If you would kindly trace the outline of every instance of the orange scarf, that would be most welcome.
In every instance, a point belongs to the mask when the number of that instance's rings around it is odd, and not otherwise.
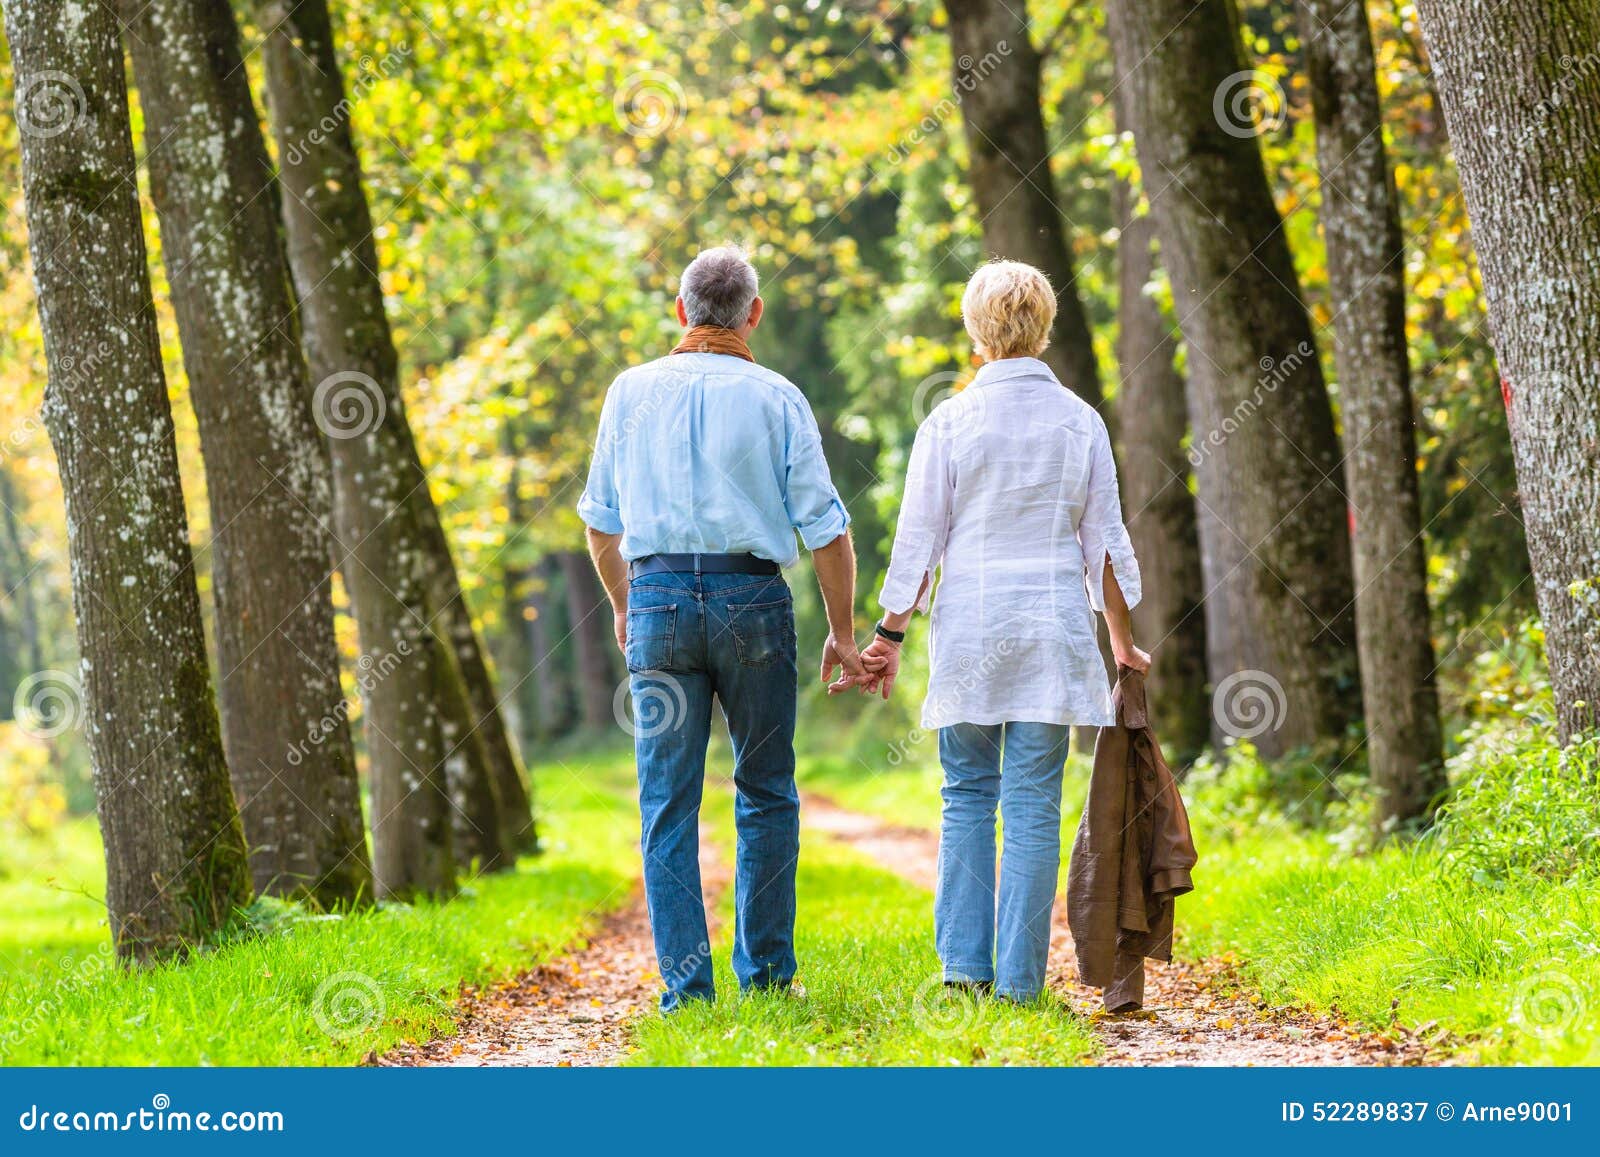
[[[745,341],[734,330],[712,325],[701,325],[689,328],[680,342],[671,352],[675,354],[684,353],[712,353],[738,357],[751,362],[756,362]]]

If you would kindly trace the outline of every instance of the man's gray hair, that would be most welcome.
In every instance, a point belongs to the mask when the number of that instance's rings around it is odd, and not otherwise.
[[[689,326],[708,325],[735,328],[744,325],[759,290],[757,273],[743,252],[735,246],[722,246],[701,252],[686,268],[680,280],[679,291]]]

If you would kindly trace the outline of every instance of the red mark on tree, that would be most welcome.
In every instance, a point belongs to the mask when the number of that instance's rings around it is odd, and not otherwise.
[[[1500,387],[1504,406],[1509,416],[1512,406],[1512,387],[1508,378],[1502,377],[1500,380]]]

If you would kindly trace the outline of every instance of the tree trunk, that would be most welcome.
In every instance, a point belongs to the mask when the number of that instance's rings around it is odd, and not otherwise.
[[[339,906],[371,898],[371,881],[354,756],[342,701],[329,581],[329,491],[324,457],[310,409],[305,364],[291,328],[292,302],[272,199],[261,194],[273,180],[239,48],[238,31],[226,0],[128,0],[123,10],[146,129],[147,161],[207,476],[223,734],[258,891]]]
[[[463,685],[463,701],[471,717],[480,752],[506,813],[505,827],[518,851],[537,852],[538,840],[522,766],[507,730],[485,654],[463,593],[449,543],[426,483],[422,464],[408,427],[414,473],[423,483],[412,492],[412,502],[422,531],[429,596],[435,627],[453,648],[453,664]]]
[[[614,646],[610,608],[588,558],[583,552],[565,551],[560,557],[566,589],[571,638],[576,652],[577,694],[581,726],[593,732],[617,726],[614,703],[617,689],[608,652]]]
[[[500,797],[476,730],[459,671],[448,660],[437,665],[440,682],[435,695],[442,708],[442,726],[447,749],[445,760],[446,779],[452,802],[453,849],[457,865],[464,870],[491,873],[514,867],[516,860],[505,825]],[[439,639],[440,653],[448,659],[450,653],[447,641]]]
[[[1197,475],[1213,715],[1223,733],[1251,739],[1269,757],[1324,737],[1343,737],[1360,712],[1353,614],[1354,590],[1338,442],[1310,322],[1251,128],[1228,121],[1234,87],[1246,71],[1228,0],[1119,0],[1108,7],[1108,20],[1148,197],[1189,357],[1191,456]]]
[[[1323,225],[1332,298],[1334,345],[1346,454],[1345,475],[1350,500],[1358,644],[1369,763],[1379,803],[1374,818],[1380,832],[1428,816],[1446,786],[1427,590],[1427,565],[1416,470],[1417,449],[1405,323],[1404,253],[1397,193],[1386,158],[1370,27],[1365,5],[1344,0],[1297,0],[1316,125]]]
[[[1025,0],[945,0],[953,55],[956,98],[960,102],[969,156],[970,178],[982,223],[984,246],[991,255],[1031,263],[1045,273],[1056,292],[1058,306],[1049,348],[1041,355],[1062,382],[1095,407],[1103,400],[1098,365],[1049,164],[1049,149],[1040,102],[1040,58],[1029,38]]]
[[[430,612],[427,617],[450,640],[483,754],[496,782],[518,850],[537,850],[537,837],[521,765],[504,724],[482,648],[461,593],[457,574],[401,402],[397,357],[384,309],[369,208],[348,120],[347,105],[326,0],[260,0],[261,25],[272,30],[264,42],[269,101],[284,186],[291,192],[285,204],[290,254],[313,372],[326,383],[334,375],[355,373],[362,390],[382,402],[383,453],[411,510],[415,549],[378,566],[375,574],[389,581],[405,559],[413,560]]]
[[[54,5],[5,0],[4,15],[16,87],[28,231],[49,373],[43,416],[55,448],[66,506],[73,595],[81,660],[82,693],[69,677],[52,690],[53,706],[84,719],[107,863],[106,904],[118,956],[141,961],[181,952],[213,935],[251,895],[248,857],[228,773],[210,679],[173,432],[143,239],[122,56],[115,15],[103,5],[80,5],[71,21]]]
[[[535,640],[529,613],[532,606],[530,590],[534,581],[532,569],[521,562],[512,545],[515,533],[503,553],[501,579],[503,628],[497,664],[502,671],[509,672],[513,682],[507,701],[508,724],[517,738],[519,751],[532,751],[536,741],[539,689],[548,672],[536,669],[533,649]],[[505,494],[508,526],[522,528],[529,518],[521,494],[518,459],[519,447],[514,425],[508,421],[502,431],[502,449],[510,463]]]
[[[1137,639],[1153,653],[1148,680],[1160,734],[1179,765],[1191,761],[1210,741],[1211,715],[1207,690],[1205,616],[1200,601],[1204,591],[1194,497],[1188,487],[1189,464],[1182,445],[1188,429],[1184,379],[1175,366],[1177,343],[1171,324],[1145,290],[1155,273],[1153,226],[1148,215],[1137,215],[1137,192],[1119,180],[1113,189],[1120,229],[1118,244],[1119,281],[1117,352],[1121,381],[1117,398],[1121,489],[1129,530],[1142,571],[1144,596],[1132,614]]]
[[[566,734],[572,729],[574,720],[574,680],[571,674],[568,650],[562,645],[567,633],[560,629],[562,602],[558,589],[561,568],[557,558],[546,554],[539,562],[534,573],[534,588],[530,596],[533,608],[533,617],[530,623],[534,672],[538,672],[537,689],[537,734],[546,741]]]
[[[297,291],[305,348],[314,380],[313,406],[331,451],[340,560],[360,634],[364,665],[384,668],[386,675],[363,680],[371,767],[374,861],[380,896],[446,895],[454,886],[454,863],[447,775],[446,711],[438,692],[450,669],[430,629],[428,541],[412,496],[426,484],[417,471],[398,385],[398,367],[378,279],[371,220],[347,123],[347,110],[325,3],[262,4],[258,21],[270,31],[263,44],[271,119],[277,144],[290,265]]]
[[[1594,726],[1600,697],[1600,387],[1600,89],[1594,53],[1600,41],[1600,11],[1593,3],[1466,0],[1420,0],[1418,8],[1464,189],[1508,411],[1520,495],[1562,739]]]

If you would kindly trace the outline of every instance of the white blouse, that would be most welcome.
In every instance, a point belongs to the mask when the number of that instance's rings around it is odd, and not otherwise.
[[[928,606],[916,596],[924,577],[940,571],[931,620],[931,676],[921,724],[927,730],[960,723],[991,724],[1013,721],[1109,726],[1114,722],[1108,677],[1099,647],[1094,611],[1103,611],[1103,571],[1108,557],[1130,608],[1141,599],[1140,573],[1123,520],[1110,438],[1096,410],[1062,386],[1042,360],[1016,357],[983,365],[968,388],[939,405],[918,430],[912,450],[894,546],[880,601],[891,614]]]

